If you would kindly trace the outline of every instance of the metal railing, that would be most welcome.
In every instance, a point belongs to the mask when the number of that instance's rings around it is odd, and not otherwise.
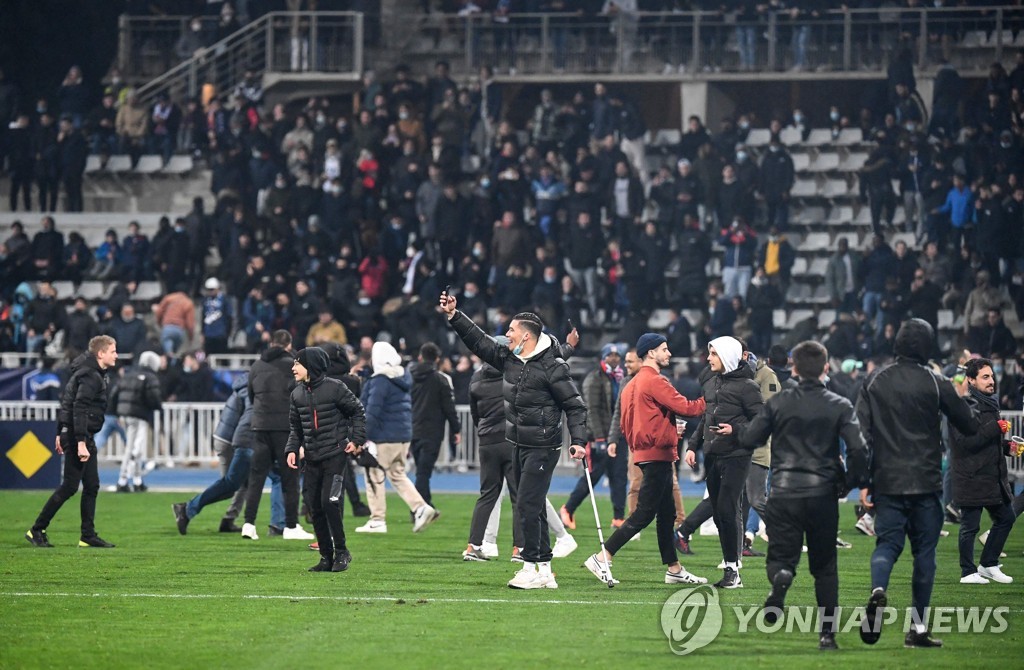
[[[158,464],[173,464],[177,466],[201,464],[214,465],[217,461],[213,440],[213,434],[223,407],[223,403],[164,403],[162,411],[155,414],[153,443],[147,456]],[[461,443],[450,449],[443,445],[437,462],[438,467],[475,469],[479,465],[478,440],[468,405],[457,405],[462,437]],[[56,421],[58,402],[0,402],[0,421]],[[105,463],[119,462],[124,454],[124,443],[114,435],[99,453],[99,459]],[[1011,435],[1024,435],[1024,411],[1003,411],[1001,417],[1011,422]],[[1010,480],[1019,483],[1024,482],[1024,458],[1007,458]],[[568,456],[568,450],[564,448],[558,466],[564,469],[574,469],[579,465]],[[563,444],[568,447],[569,441],[567,430],[563,430]],[[447,435],[443,444],[448,444]]]
[[[488,14],[434,16],[410,45],[410,57],[421,54],[448,58],[456,68],[469,72],[486,63],[506,73],[537,74],[568,72],[621,73],[814,70],[882,72],[901,50],[908,49],[915,65],[924,69],[945,57],[955,65],[978,69],[1004,57],[1010,48],[1024,46],[1024,8],[1007,6],[984,8],[893,8],[832,10],[813,17],[804,13],[793,18],[788,12],[767,12],[755,20],[744,20],[734,13],[708,12],[637,13],[632,15],[516,14],[500,20]]]
[[[139,98],[144,105],[153,102],[159,92],[166,91],[176,100],[184,96],[198,96],[204,86],[212,86],[217,94],[229,92],[243,80],[246,70],[251,69],[259,74],[311,72],[345,74],[358,77],[363,69],[363,14],[354,12],[273,12],[260,17],[231,35],[195,52],[191,57],[179,62],[175,47],[182,30],[189,27],[177,17],[139,24],[140,18],[122,17],[119,58],[126,75],[134,78],[154,76],[138,88]],[[174,29],[179,32],[171,42]]]

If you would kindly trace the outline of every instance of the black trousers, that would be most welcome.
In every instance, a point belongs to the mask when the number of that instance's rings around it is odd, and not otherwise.
[[[670,565],[678,562],[675,545],[673,527],[676,513],[672,482],[676,475],[672,462],[660,462],[637,463],[643,474],[643,479],[638,493],[637,508],[612,535],[605,544],[605,549],[610,555],[614,555],[635,535],[655,521],[659,550],[663,564]]]
[[[44,505],[33,526],[33,530],[45,530],[66,501],[74,496],[82,484],[82,495],[80,504],[81,522],[81,537],[86,538],[96,536],[94,522],[97,496],[100,485],[97,460],[97,448],[91,436],[86,442],[90,457],[84,464],[78,457],[77,443],[61,441],[65,453],[62,482]]]
[[[299,478],[298,471],[288,467],[286,463],[284,450],[287,442],[288,431],[253,431],[255,439],[253,445],[253,458],[250,474],[245,513],[245,523],[254,524],[258,511],[263,488],[272,463],[276,462],[280,471],[282,492],[284,500],[286,526],[290,528],[298,524],[298,513],[299,493],[298,486]]]
[[[31,199],[32,185],[33,181],[31,176],[18,174],[17,172],[12,172],[10,178],[11,185],[10,186],[9,203],[11,212],[17,211],[17,205],[19,190],[22,195],[22,199],[25,211],[32,211]]]
[[[961,507],[961,520],[958,541],[962,576],[967,576],[978,571],[974,561],[974,542],[978,533],[982,510],[988,510],[993,525],[983,549],[980,563],[982,567],[992,567],[999,564],[999,557],[1016,519],[1011,503],[1003,503],[996,505]]]
[[[413,437],[409,448],[416,464],[415,487],[428,505],[432,504],[430,485],[430,480],[440,452],[441,444],[441,439],[419,438]]]
[[[478,547],[482,544],[489,518],[497,501],[500,497],[503,483],[507,483],[512,504],[514,510],[518,500],[518,487],[515,475],[514,458],[514,449],[509,442],[503,440],[499,443],[479,445],[480,469],[480,494],[473,512],[469,537],[469,543]],[[517,548],[522,546],[522,529],[517,515],[513,522],[513,543]]]
[[[330,495],[335,476],[343,479],[348,465],[347,454],[341,453],[319,462],[306,460],[303,471],[303,495],[310,512],[313,527],[322,556],[332,560],[336,553],[346,550],[346,545],[342,514],[342,501],[331,502]]]
[[[766,522],[771,531],[766,560],[767,577],[771,582],[779,570],[784,569],[796,573],[806,535],[809,571],[814,578],[816,599],[820,611],[822,630],[836,631],[835,611],[838,606],[838,585],[836,541],[839,515],[837,498],[833,495],[802,498],[782,498],[774,495],[769,497],[766,510],[767,518]]]
[[[560,449],[515,447],[515,473],[518,489],[518,498],[516,504],[516,512],[520,521],[523,535],[523,545],[522,556],[524,561],[532,563],[550,561],[552,557],[549,532],[546,516],[546,500],[552,477],[560,455]]]
[[[705,498],[687,515],[685,520],[679,527],[679,532],[688,538],[699,529],[702,524],[713,516],[713,510],[711,502],[709,498]]]
[[[706,480],[713,513],[713,517],[719,531],[719,538],[724,560],[728,562],[735,562],[739,560],[740,551],[739,542],[743,527],[739,517],[748,472],[751,462],[750,455],[728,458],[722,458],[716,455],[705,455]]]
[[[613,458],[608,456],[606,448],[596,448],[592,442],[588,458],[591,464],[591,475],[592,483],[595,487],[603,476],[608,476],[614,519],[621,519],[625,518],[626,495],[628,484],[627,472],[628,464],[628,454],[624,453]],[[567,510],[573,515],[589,494],[589,489],[585,475],[579,478],[565,505]]]
[[[361,499],[354,472],[355,465],[349,457],[344,474],[344,490],[354,511],[357,506],[366,504]]]

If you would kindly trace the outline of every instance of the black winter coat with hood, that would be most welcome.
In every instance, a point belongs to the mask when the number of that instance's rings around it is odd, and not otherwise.
[[[102,428],[107,401],[108,379],[105,371],[101,369],[95,356],[84,352],[74,360],[70,366],[71,376],[63,391],[58,412],[59,433],[68,432],[75,443],[89,440]]]
[[[964,435],[971,436],[977,433],[979,424],[967,405],[948,380],[926,366],[929,354],[933,349],[933,330],[927,322],[915,318],[904,322],[897,334],[894,347],[897,360],[874,371],[866,380],[857,400],[857,412],[863,434],[871,455],[872,494],[911,495],[934,493],[942,490],[942,467],[943,445],[941,433],[941,414],[946,415],[953,427]]]
[[[715,346],[724,365],[724,370],[721,374],[713,373],[710,368],[705,368],[700,377],[706,408],[701,427],[695,431],[688,445],[689,450],[703,449],[705,454],[722,458],[751,458],[751,451],[739,445],[737,434],[740,427],[746,426],[760,411],[764,403],[759,386],[754,380],[754,372],[748,363],[742,359],[742,348],[734,338],[723,337],[714,339],[708,346]],[[734,427],[731,435],[721,435],[710,430],[711,426],[726,423]],[[728,339],[735,343],[735,351],[729,351]]]
[[[981,424],[978,431],[974,436],[965,436],[953,427],[950,431],[952,454],[952,482],[954,502],[961,507],[978,507],[1010,503],[1013,497],[1008,481],[1008,474],[1002,435],[997,422],[1000,418],[997,396],[987,397],[973,389],[965,401]]]
[[[535,448],[560,448],[563,444],[562,413],[566,415],[571,444],[582,446],[587,443],[587,409],[556,341],[542,332],[533,354],[527,357],[516,356],[509,347],[495,342],[460,310],[448,321],[468,348],[486,363],[502,371],[506,438],[514,447]]]
[[[411,392],[414,437],[428,441],[439,442],[443,439],[446,422],[452,436],[461,432],[461,424],[455,407],[453,385],[450,377],[438,370],[434,364],[426,362],[415,362],[408,367],[413,380]]]
[[[248,394],[254,406],[252,431],[289,431],[289,399],[291,391],[296,387],[291,373],[291,369],[294,359],[293,353],[280,347],[271,347],[265,351],[251,367],[249,375]]]
[[[365,414],[363,406],[343,382],[325,376],[330,362],[325,351],[316,346],[304,350],[308,380],[297,385],[290,394],[289,417],[290,430],[285,453],[298,453],[300,447],[304,447],[306,460],[317,462],[342,454],[348,441],[360,447],[366,441]]]

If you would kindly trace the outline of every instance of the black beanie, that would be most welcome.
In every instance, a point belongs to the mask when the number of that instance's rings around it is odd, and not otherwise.
[[[308,347],[298,351],[296,355],[296,359],[308,372],[311,380],[324,376],[329,364],[329,358],[326,352],[320,347]]]

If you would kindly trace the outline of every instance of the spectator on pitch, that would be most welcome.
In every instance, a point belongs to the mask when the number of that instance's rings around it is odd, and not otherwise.
[[[160,328],[160,339],[164,353],[172,357],[182,348],[186,341],[192,343],[195,327],[195,308],[191,298],[184,292],[183,287],[176,287],[153,306],[153,311],[157,324]]]
[[[290,430],[286,451],[287,467],[297,470],[303,457],[304,495],[311,515],[321,559],[318,564],[309,569],[313,572],[341,572],[347,570],[352,557],[346,546],[341,510],[344,471],[349,465],[348,454],[357,454],[365,441],[365,414],[361,404],[344,383],[326,376],[330,363],[327,353],[318,346],[299,350],[293,362],[293,376],[298,384],[291,393],[289,415]]]
[[[708,581],[687,571],[678,561],[673,533],[673,521],[676,515],[672,481],[676,477],[674,464],[678,459],[677,443],[682,432],[679,417],[698,416],[706,407],[703,399],[691,401],[677,393],[661,373],[671,362],[671,353],[663,336],[646,332],[637,342],[636,353],[642,364],[621,400],[621,428],[629,447],[634,453],[634,461],[643,473],[636,509],[612,535],[600,555],[592,554],[584,564],[598,579],[611,586],[616,582],[608,569],[612,558],[630,539],[656,519],[658,544],[662,562],[668,568],[663,581],[668,584],[700,584]],[[570,456],[579,460],[587,454],[583,447],[573,445],[570,449]],[[676,418],[674,422],[669,418],[673,413]]]
[[[59,456],[68,451],[64,460],[62,483],[47,500],[33,525],[26,533],[26,538],[33,546],[47,548],[54,546],[48,540],[46,530],[53,518],[67,500],[74,496],[82,483],[80,547],[113,548],[112,544],[99,537],[94,526],[96,502],[100,484],[97,462],[97,448],[93,437],[102,427],[105,406],[107,401],[107,371],[115,366],[117,359],[116,342],[108,336],[99,335],[90,341],[88,350],[71,363],[71,376],[63,392],[58,413],[58,436],[54,447]]]
[[[246,497],[245,485],[248,480],[252,457],[253,435],[251,429],[253,405],[248,395],[248,373],[244,373],[236,378],[232,386],[232,392],[224,406],[214,431],[214,448],[220,463],[221,478],[186,503],[174,503],[172,507],[180,535],[186,534],[189,522],[207,505],[231,498],[231,503],[221,519],[219,532],[237,533],[242,530],[235,523]]]
[[[431,341],[420,346],[418,361],[408,366],[412,379],[411,395],[412,401],[413,432],[410,450],[416,464],[415,487],[427,504],[433,506],[430,485],[430,480],[441,449],[446,423],[449,431],[449,439],[458,444],[461,440],[461,423],[455,408],[452,380],[450,376],[438,370],[441,353],[440,348]]]
[[[543,324],[535,314],[521,313],[513,318],[507,333],[511,346],[499,346],[466,316],[456,309],[457,299],[443,292],[439,304],[456,333],[471,352],[503,373],[506,399],[506,437],[515,448],[518,495],[516,508],[523,531],[523,567],[508,584],[517,589],[557,588],[550,564],[552,554],[545,516],[545,502],[553,473],[559,459],[563,428],[562,413],[567,414],[571,445],[582,449],[586,442],[586,407],[553,340],[542,332]],[[527,363],[531,368],[530,374],[526,374]]]
[[[974,436],[963,436],[956,428],[951,429],[952,480],[955,504],[960,508],[959,549],[962,584],[984,584],[992,580],[1006,585],[1014,580],[1002,572],[999,558],[1016,518],[1012,505],[1012,489],[1008,482],[1006,458],[1008,450],[1005,435],[1009,430],[1009,422],[1001,420],[996,381],[991,360],[983,357],[969,360],[965,366],[968,394],[965,400],[980,423],[979,431]],[[993,523],[991,530],[986,533],[980,566],[974,563],[974,545],[983,509],[987,510]]]
[[[138,364],[124,369],[120,379],[112,389],[110,402],[116,409],[116,416],[124,421],[126,429],[125,446],[117,487],[119,491],[133,490],[139,492],[148,490],[143,480],[144,464],[153,436],[153,425],[154,413],[160,410],[162,406],[160,383],[156,373],[160,366],[160,356],[151,350],[139,355]]]
[[[704,398],[707,404],[702,427],[696,431],[690,441],[686,455],[686,464],[692,468],[696,463],[696,449],[703,449],[709,498],[713,517],[718,528],[724,563],[723,577],[714,586],[727,589],[742,588],[742,581],[739,574],[740,540],[743,530],[739,513],[751,461],[750,451],[740,447],[734,436],[719,433],[716,429],[720,423],[730,423],[733,427],[746,425],[764,405],[759,387],[753,380],[753,372],[743,359],[743,345],[733,337],[720,337],[711,341],[708,346],[709,372],[703,382]]]
[[[293,359],[291,334],[285,330],[275,330],[269,338],[270,346],[249,369],[248,393],[254,405],[252,423],[253,439],[253,460],[250,473],[245,512],[245,522],[242,527],[241,537],[253,540],[258,540],[255,524],[264,483],[273,463],[277,465],[280,473],[285,506],[285,518],[284,539],[312,540],[314,536],[303,529],[298,522],[299,494],[298,488],[299,482],[298,474],[294,469],[285,467],[285,449],[289,433],[288,410],[290,394],[295,385],[291,372]]]
[[[868,454],[853,406],[848,400],[825,389],[828,353],[820,343],[807,341],[800,344],[793,351],[794,367],[801,380],[799,385],[771,397],[750,423],[735,432],[739,446],[754,449],[772,437],[772,494],[767,504],[767,522],[771,536],[766,564],[767,573],[772,589],[764,605],[766,622],[774,624],[781,614],[785,596],[793,581],[805,536],[810,571],[815,580],[815,590],[820,613],[819,650],[836,649],[839,586],[835,538],[838,531],[839,508],[837,498],[868,479]],[[733,426],[723,422],[716,431],[722,435],[734,434]],[[841,453],[840,439],[845,445],[845,455]]]
[[[609,439],[612,429],[612,420],[614,408],[625,373],[620,364],[622,359],[622,348],[613,342],[603,345],[597,368],[588,373],[583,382],[582,393],[587,409],[587,426],[590,439],[586,447],[587,463],[593,485],[596,486],[602,477],[607,474],[613,508],[612,528],[618,528],[624,523],[627,485],[626,479],[628,457],[619,458],[617,448]],[[576,529],[574,514],[590,493],[586,476],[582,476],[577,482],[566,503],[560,510],[562,521],[570,529]]]
[[[903,323],[897,335],[895,345],[896,360],[874,371],[866,380],[857,402],[858,417],[871,455],[871,486],[860,489],[861,504],[873,512],[877,539],[871,562],[872,590],[861,625],[860,637],[866,644],[876,644],[881,634],[881,613],[888,603],[887,591],[891,572],[909,536],[914,557],[911,606],[912,626],[906,635],[905,645],[915,647],[939,647],[942,641],[933,639],[927,630],[925,618],[931,595],[936,565],[935,554],[943,523],[941,418],[936,410],[945,415],[954,428],[969,437],[977,433],[978,421],[950,383],[926,366],[934,344],[934,333],[927,323],[917,318]]]
[[[371,352],[372,376],[364,383],[361,398],[366,414],[366,446],[372,451],[375,444],[377,460],[381,468],[367,470],[367,498],[370,509],[370,520],[363,526],[356,528],[356,532],[381,534],[387,532],[386,516],[385,477],[413,513],[413,532],[419,532],[435,521],[438,515],[435,509],[425,501],[406,474],[406,456],[413,436],[412,375],[401,364],[401,357],[391,344],[382,341],[373,343]]]
[[[356,398],[360,398],[363,384],[362,378],[353,372],[346,345],[342,345],[338,343],[329,342],[321,345],[327,354],[330,363],[325,376],[343,382]],[[361,499],[354,472],[354,462],[350,461],[344,476],[344,488],[351,504],[353,517],[370,517],[369,507]]]

